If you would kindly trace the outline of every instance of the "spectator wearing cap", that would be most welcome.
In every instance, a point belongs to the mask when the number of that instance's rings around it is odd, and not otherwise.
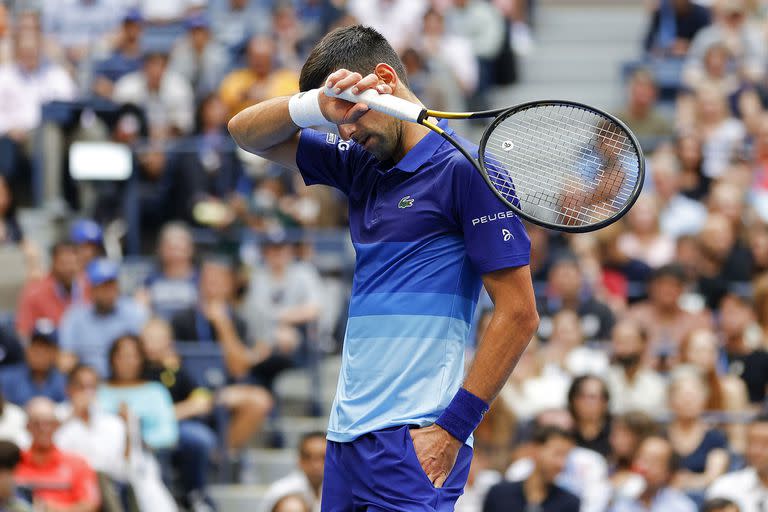
[[[603,341],[609,339],[611,329],[614,323],[614,316],[608,306],[596,299],[593,294],[586,290],[583,275],[577,259],[569,254],[558,258],[551,266],[545,292],[538,297],[537,304],[538,313],[541,319],[537,335],[543,340],[548,340],[552,334],[553,326],[552,317],[562,309],[569,309],[576,312],[579,317],[586,340],[590,341],[594,340]]]
[[[188,79],[168,68],[168,51],[162,48],[153,48],[145,49],[141,70],[125,75],[115,83],[112,100],[120,104],[130,103],[142,107],[147,116],[151,138],[162,138],[187,134],[192,131],[194,122],[194,94]]]
[[[50,273],[42,279],[35,281],[28,281],[21,292],[16,314],[16,330],[23,336],[29,336],[36,322],[42,318],[47,318],[57,326],[66,309],[75,303],[87,301],[89,292],[85,277],[80,274],[80,265],[76,245],[71,242],[63,241],[55,244],[51,250],[51,266]]]
[[[14,472],[21,460],[21,452],[18,446],[12,442],[4,440],[0,440],[0,510],[7,512],[31,512],[31,507],[17,496],[15,481]]]
[[[710,24],[711,18],[709,9],[690,0],[662,0],[652,12],[650,24],[644,42],[644,50],[654,56],[663,56],[681,57],[685,56],[694,37],[699,31]]]
[[[647,342],[647,335],[644,329],[634,321],[625,319],[616,324],[612,332],[611,345],[613,362],[607,376],[607,383],[612,397],[611,410],[614,414],[620,414],[632,411],[641,411],[651,415],[657,415],[666,409],[666,382],[657,372],[647,366],[646,350]]]
[[[738,507],[738,512],[762,512],[768,509],[768,415],[763,413],[751,421],[747,427],[747,445],[745,453],[747,467],[741,470],[725,474],[713,482],[707,491],[707,498],[711,499],[720,498],[725,498],[734,502]]]
[[[151,309],[153,313],[169,320],[177,313],[195,305],[198,299],[198,279],[199,275],[194,260],[194,242],[191,233],[187,227],[180,223],[169,223],[162,228],[158,243],[158,265],[146,279],[142,288],[137,294],[137,299],[145,303]]]
[[[229,56],[226,49],[213,39],[210,30],[210,22],[204,14],[196,14],[187,18],[185,25],[188,32],[177,41],[170,55],[169,68],[185,78],[191,84],[196,96],[200,98],[216,90],[229,62]]]
[[[45,319],[39,319],[36,323],[25,351],[25,363],[4,369],[0,374],[0,387],[5,398],[9,401],[23,407],[31,399],[36,396],[44,396],[56,402],[63,402],[66,398],[66,379],[56,366],[59,353],[57,335],[52,321]]]
[[[22,459],[15,471],[15,477],[18,485],[31,489],[34,502],[45,510],[76,510],[80,512],[97,512],[101,503],[101,499],[96,474],[84,459],[76,455],[59,450],[54,443],[53,436],[60,423],[55,415],[55,404],[45,397],[36,397],[27,404],[28,430],[32,439],[30,449],[22,451]]]
[[[60,345],[62,350],[61,367],[68,371],[78,362],[93,366],[105,377],[108,373],[108,353],[111,343],[118,337],[127,333],[139,333],[147,319],[146,311],[134,299],[120,296],[120,290],[118,282],[119,266],[111,261],[103,258],[91,261],[86,271],[91,287],[91,304],[76,304],[70,307],[64,315],[60,325]]]
[[[580,508],[580,499],[556,484],[555,479],[565,468],[568,457],[574,445],[573,436],[569,431],[557,427],[550,426],[537,428],[534,432],[532,440],[536,449],[533,453],[533,469],[530,475],[522,481],[500,483],[490,488],[484,502],[482,512],[500,512],[510,510],[528,510],[532,508],[541,512],[578,512]]]
[[[83,219],[74,223],[70,229],[70,241],[75,245],[77,252],[80,268],[84,271],[92,261],[104,255],[103,238],[103,231],[100,225],[94,221],[89,219]]]
[[[641,443],[633,462],[633,467],[642,477],[642,490],[636,498],[625,497],[618,499],[611,509],[611,512],[697,512],[697,508],[693,501],[684,494],[671,486],[672,479],[678,467],[678,459],[670,443],[666,438],[658,436],[649,436]]]
[[[221,83],[218,94],[226,106],[230,116],[255,103],[279,96],[290,95],[299,90],[298,75],[294,70],[277,68],[274,59],[276,50],[275,43],[271,38],[263,36],[255,36],[248,41],[246,49],[246,67],[234,70],[225,76]]]
[[[139,9],[131,8],[124,14],[115,45],[109,57],[95,63],[94,70],[93,92],[104,98],[111,98],[113,93],[114,85],[119,79],[128,74],[139,71],[142,67],[143,53],[141,44],[143,29],[143,20]]]
[[[667,357],[675,353],[684,337],[697,328],[710,328],[713,324],[711,313],[707,310],[692,312],[683,309],[680,304],[686,282],[686,278],[683,268],[675,264],[671,264],[656,269],[650,279],[648,287],[648,299],[635,304],[628,311],[628,317],[636,322],[648,335],[648,355],[654,359]]]
[[[221,398],[225,405],[234,411],[227,437],[227,444],[231,451],[236,451],[243,447],[260,427],[273,405],[270,393],[263,388],[243,383],[247,380],[249,373],[256,362],[261,359],[256,351],[247,344],[247,328],[245,322],[233,308],[234,290],[234,273],[230,263],[222,259],[207,259],[202,263],[200,271],[199,300],[196,305],[175,315],[172,322],[175,338],[180,341],[207,343],[217,343],[221,349],[230,384]]]
[[[727,372],[741,378],[746,385],[750,404],[759,405],[766,399],[768,388],[768,353],[759,344],[759,339],[750,339],[750,328],[754,325],[755,317],[752,303],[749,298],[733,293],[729,293],[721,300],[719,311],[721,338],[723,342],[723,350],[721,356],[721,369],[724,365]]]
[[[278,372],[292,365],[300,342],[318,319],[322,305],[322,283],[316,268],[309,263],[296,261],[291,239],[283,230],[267,233],[263,241],[263,257],[265,265],[254,269],[250,278],[248,293],[241,310],[248,323],[249,331],[253,339],[267,344],[270,357],[252,371],[269,389]]]

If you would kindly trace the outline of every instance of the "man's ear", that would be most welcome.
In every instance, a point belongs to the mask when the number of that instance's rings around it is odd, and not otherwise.
[[[378,77],[380,82],[388,85],[392,88],[393,94],[396,90],[398,85],[402,84],[401,83],[398,76],[396,72],[389,64],[383,63],[379,63],[375,68],[374,72]]]

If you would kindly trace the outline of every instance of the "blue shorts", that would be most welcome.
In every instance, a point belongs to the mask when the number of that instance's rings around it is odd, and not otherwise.
[[[420,465],[413,446],[408,426],[384,429],[364,435],[351,442],[338,442],[328,441],[325,461],[321,512],[384,512],[395,511],[434,512],[453,511],[455,502],[462,495],[468,475],[473,450],[465,444],[460,450],[454,467],[442,488],[436,489]]]

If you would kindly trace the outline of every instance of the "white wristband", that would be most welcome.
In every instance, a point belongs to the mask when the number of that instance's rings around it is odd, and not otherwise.
[[[305,92],[296,94],[290,98],[288,107],[290,116],[293,122],[298,126],[302,128],[335,125],[324,117],[320,108],[319,101],[320,89],[312,89]]]

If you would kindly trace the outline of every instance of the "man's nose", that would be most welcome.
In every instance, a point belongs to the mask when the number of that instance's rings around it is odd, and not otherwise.
[[[350,140],[355,132],[356,131],[355,126],[352,122],[347,124],[338,125],[339,134],[343,140]]]

